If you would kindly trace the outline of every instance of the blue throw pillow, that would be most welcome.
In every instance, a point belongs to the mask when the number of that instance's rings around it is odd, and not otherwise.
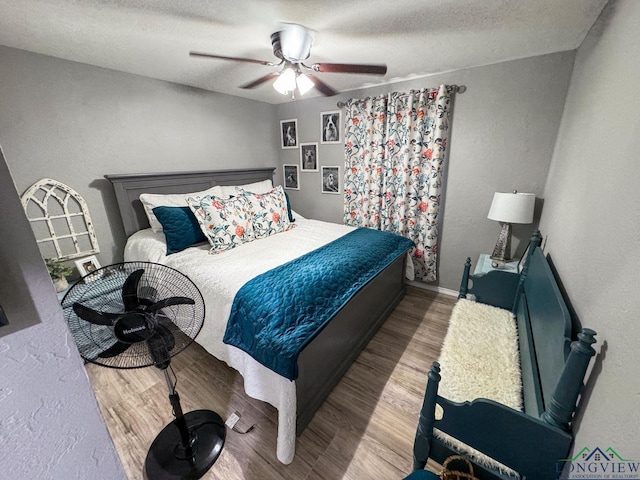
[[[167,255],[179,252],[195,244],[207,242],[206,238],[200,227],[198,222],[189,207],[176,207],[161,206],[153,208],[154,214],[162,226],[166,238],[167,250]]]
[[[290,223],[295,221],[295,219],[292,214],[289,197],[286,191],[284,191],[285,196],[287,205],[287,210]]]

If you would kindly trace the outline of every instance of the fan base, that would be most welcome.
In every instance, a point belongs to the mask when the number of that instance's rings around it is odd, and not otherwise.
[[[199,479],[208,471],[218,458],[225,442],[226,432],[223,419],[215,412],[208,410],[195,410],[185,414],[184,418],[191,433],[197,435],[193,444],[194,457],[184,459],[182,453],[184,452],[180,432],[175,422],[168,424],[157,436],[149,449],[145,462],[145,468],[146,478],[150,480],[189,479]]]

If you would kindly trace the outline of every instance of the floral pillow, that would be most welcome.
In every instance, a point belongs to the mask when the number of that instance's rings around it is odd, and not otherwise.
[[[255,239],[251,213],[251,205],[246,197],[241,196],[225,199],[215,196],[208,195],[201,197],[187,197],[187,203],[197,219],[201,229],[212,246],[209,253],[217,253],[228,250]]]
[[[281,186],[278,186],[266,193],[258,194],[247,191],[240,187],[236,188],[237,193],[248,200],[250,204],[253,216],[253,226],[255,238],[264,238],[290,229],[292,225],[289,218],[285,193]]]

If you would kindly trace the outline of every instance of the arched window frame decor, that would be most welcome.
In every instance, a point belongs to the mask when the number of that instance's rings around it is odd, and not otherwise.
[[[39,246],[47,242],[52,242],[57,257],[61,260],[68,260],[93,254],[100,253],[96,235],[86,202],[75,190],[63,183],[49,178],[39,180],[27,189],[21,197],[23,207],[30,223],[42,222],[46,225],[49,232],[49,236],[35,239]],[[65,219],[69,232],[64,234],[56,234],[53,221],[57,219]],[[61,209],[62,214],[50,214],[49,201],[56,201]],[[61,239],[70,239],[73,246],[73,251],[69,252],[64,251],[60,243]],[[85,229],[80,232],[71,220],[75,217],[82,217]],[[81,250],[79,238],[87,236],[90,245],[89,249]],[[33,217],[29,217],[29,207],[32,203],[41,214]],[[35,234],[37,229],[33,229]]]

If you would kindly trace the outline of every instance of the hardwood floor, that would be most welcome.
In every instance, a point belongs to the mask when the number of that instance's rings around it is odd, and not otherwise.
[[[238,427],[243,430],[254,424],[256,429],[244,435],[227,429],[227,440],[221,456],[204,478],[211,480],[384,480],[401,479],[411,471],[413,440],[426,383],[427,369],[438,356],[455,298],[409,286],[408,293],[330,395],[296,443],[296,457],[291,465],[282,465],[276,458],[276,410],[271,406],[247,397],[243,390],[243,379],[239,374],[211,356],[195,343],[171,361],[178,380],[177,388],[185,412],[198,409],[213,409],[225,419],[235,410],[242,414]],[[129,479],[143,479],[142,468],[148,447],[161,429],[173,419],[163,374],[155,368],[116,370],[89,364],[87,368],[102,412]]]

